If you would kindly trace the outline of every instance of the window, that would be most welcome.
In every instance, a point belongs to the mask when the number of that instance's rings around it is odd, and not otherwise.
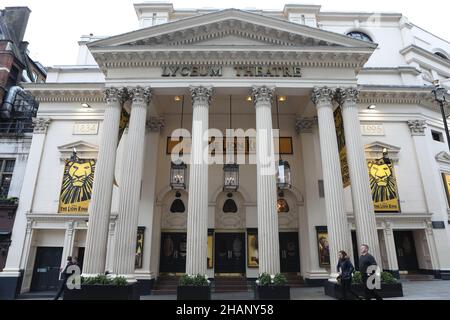
[[[319,198],[323,198],[325,197],[324,186],[324,181],[322,180],[318,180]]]
[[[444,142],[443,134],[439,132],[435,131],[431,131],[433,140],[440,142]]]
[[[15,160],[11,159],[0,159],[0,197],[7,197],[8,195],[15,164]]]
[[[449,58],[444,54],[440,52],[435,52],[434,54],[439,57],[446,60],[449,60]]]
[[[362,32],[357,31],[354,31],[347,33],[347,36],[351,37],[358,40],[361,40],[369,42],[373,42],[372,38],[366,34]]]

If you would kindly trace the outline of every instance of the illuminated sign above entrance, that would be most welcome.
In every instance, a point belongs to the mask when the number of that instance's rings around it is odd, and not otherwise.
[[[301,68],[298,66],[277,66],[245,65],[234,66],[234,67],[225,69],[221,66],[203,66],[195,65],[183,66],[171,65],[162,67],[162,77],[221,77],[225,76],[244,77],[269,77],[267,78],[279,77],[290,78],[301,77]]]

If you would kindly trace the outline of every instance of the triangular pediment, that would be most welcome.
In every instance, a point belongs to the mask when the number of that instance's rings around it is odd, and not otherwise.
[[[271,17],[235,9],[228,9],[220,11],[192,17],[146,28],[93,42],[88,45],[91,49],[98,47],[148,46],[165,46],[199,44],[221,45],[217,39],[223,39],[225,45],[229,46],[230,35],[237,36],[239,40],[238,44],[234,43],[230,45],[253,45],[257,43],[284,46],[334,46],[350,48],[368,48],[375,49],[377,45],[372,43],[358,40],[336,33]],[[248,40],[246,44],[244,38]]]
[[[450,164],[450,154],[444,151],[440,152],[435,156],[436,161],[440,162],[441,163],[448,164],[446,165]]]
[[[65,160],[70,158],[75,150],[79,158],[86,159],[93,159],[97,158],[98,150],[98,146],[84,141],[78,141],[63,145],[58,147],[59,153],[60,151],[61,160]]]
[[[393,145],[378,141],[376,141],[369,144],[365,145],[365,149],[366,159],[369,160],[373,160],[377,159],[382,158],[383,149],[386,148],[388,152],[388,157],[396,163],[399,159],[399,153],[401,148]]]

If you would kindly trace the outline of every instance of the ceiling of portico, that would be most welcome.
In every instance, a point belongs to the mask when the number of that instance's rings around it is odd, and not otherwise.
[[[88,45],[94,57],[104,71],[109,68],[154,66],[168,64],[182,64],[191,63],[204,64],[269,63],[345,67],[362,67],[378,45],[354,39],[343,35],[282,20],[234,9],[228,9],[221,11],[154,26],[93,42]]]

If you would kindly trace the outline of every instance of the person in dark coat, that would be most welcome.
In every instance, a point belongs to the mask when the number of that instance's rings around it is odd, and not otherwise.
[[[362,279],[363,284],[365,289],[365,296],[366,300],[371,300],[369,299],[374,298],[377,300],[383,300],[378,294],[375,289],[369,289],[368,284],[368,278],[375,273],[373,271],[370,275],[368,272],[368,268],[371,266],[377,266],[377,263],[375,259],[369,252],[369,246],[363,243],[360,248],[361,255],[359,259],[359,269],[361,273]]]
[[[54,296],[54,300],[58,300],[59,298],[62,294],[66,285],[69,275],[67,274],[67,270],[70,266],[74,264],[71,256],[68,256],[67,259],[67,263],[64,269],[62,270],[61,275],[61,282],[57,293],[55,297]]]
[[[338,278],[340,281],[342,297],[343,300],[347,300],[347,294],[349,293],[355,297],[360,301],[360,297],[352,290],[351,286],[352,280],[352,276],[355,269],[346,252],[341,250],[339,253],[339,258],[337,266],[337,271],[339,275]]]

